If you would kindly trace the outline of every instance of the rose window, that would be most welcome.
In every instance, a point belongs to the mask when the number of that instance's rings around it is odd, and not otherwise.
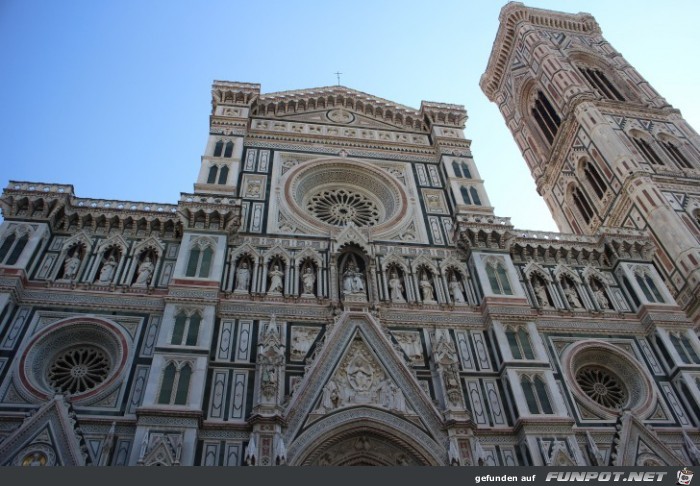
[[[624,405],[627,400],[628,395],[624,386],[618,378],[606,369],[592,366],[587,366],[579,370],[576,376],[577,382],[586,395],[599,404],[607,408],[620,409]]]
[[[306,206],[308,212],[324,222],[342,227],[351,222],[358,226],[372,226],[378,224],[381,213],[376,203],[364,195],[349,189],[330,189],[322,191],[308,199]]]
[[[85,392],[96,387],[106,379],[111,369],[109,357],[98,348],[89,346],[82,347],[69,349],[56,357],[48,370],[48,383],[54,390],[72,394]]]

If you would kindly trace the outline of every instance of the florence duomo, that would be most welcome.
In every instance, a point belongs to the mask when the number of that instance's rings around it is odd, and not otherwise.
[[[514,228],[506,214],[496,214],[465,135],[467,112],[462,105],[424,101],[415,109],[341,85],[268,93],[252,82],[213,81],[208,135],[193,188],[173,204],[85,198],[68,183],[10,181],[0,199],[4,220],[0,228],[0,465],[204,465],[227,466],[337,465],[586,466],[700,466],[700,137],[681,115],[606,41],[593,15],[542,10],[510,2],[501,9],[498,31],[479,87],[498,108],[561,233]]]

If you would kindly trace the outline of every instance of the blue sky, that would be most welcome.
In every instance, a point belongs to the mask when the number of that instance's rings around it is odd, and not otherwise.
[[[484,71],[498,25],[498,14],[505,1],[355,1],[351,2],[289,1],[187,1],[1,0],[0,5],[0,186],[6,187],[9,180],[70,183],[79,197],[176,203],[180,192],[192,192],[206,140],[212,80],[260,82],[263,93],[335,85],[335,71],[343,72],[340,84],[416,108],[423,99],[465,105],[470,116],[465,131],[497,215],[510,217],[518,229],[557,230],[498,111],[481,92],[477,82]],[[700,17],[700,1],[555,1],[531,0],[525,5],[569,12],[589,12],[595,16],[607,40],[695,127],[700,127],[700,102],[697,95],[698,65],[695,54],[700,42],[696,19]]]

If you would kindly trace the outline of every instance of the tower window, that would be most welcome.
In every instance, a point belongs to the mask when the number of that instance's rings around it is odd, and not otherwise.
[[[222,166],[219,172],[218,183],[218,184],[222,185],[226,184],[227,179],[229,170],[227,166]]]
[[[625,99],[622,95],[600,70],[588,68],[579,68],[579,70],[593,88],[597,90],[600,94],[602,96],[608,99],[620,101],[625,101]]]
[[[663,303],[664,301],[651,276],[645,272],[640,273],[635,273],[635,277],[638,284],[645,296],[648,301],[654,303]]]
[[[546,385],[540,376],[536,376],[533,381],[527,376],[523,376],[521,379],[521,384],[528,406],[529,412],[532,414],[552,414],[553,410],[546,390]]]
[[[493,293],[503,295],[513,295],[512,289],[510,285],[506,270],[501,262],[491,262],[486,265],[486,272]]]
[[[477,205],[481,205],[481,202],[476,189],[477,188],[471,187],[470,190],[471,197],[474,204]]]
[[[215,184],[216,182],[218,171],[218,167],[216,166],[211,166],[209,170],[207,181],[208,184]]]
[[[228,158],[232,157],[233,153],[233,149],[234,145],[232,141],[228,141],[225,146],[224,157]]]
[[[187,397],[189,389],[189,384],[192,371],[189,363],[185,363],[178,366],[172,361],[165,368],[158,400],[158,404],[166,404],[185,405],[187,402]]]
[[[700,358],[693,348],[688,337],[682,334],[677,335],[673,334],[670,334],[670,339],[674,347],[684,363],[689,364],[700,364]]]
[[[463,186],[460,188],[460,192],[464,203],[468,205],[471,205],[472,203],[470,198],[468,189]]]
[[[597,170],[594,165],[587,161],[584,164],[583,172],[587,181],[593,189],[598,198],[598,199],[602,199],[605,193],[607,186]]]
[[[652,147],[647,141],[633,136],[633,141],[639,150],[650,164],[654,165],[658,165],[662,166],[665,165],[654,149]]]
[[[661,142],[662,146],[669,155],[674,162],[682,168],[691,169],[692,165],[685,156],[676,145],[667,141]]]
[[[541,91],[539,91],[533,108],[532,109],[532,114],[540,129],[550,145],[553,143],[559,128],[561,124],[561,120],[551,104]]]
[[[506,336],[514,359],[534,359],[534,355],[527,331],[524,327],[520,327],[516,330],[509,328],[506,332]]]
[[[452,163],[452,167],[454,172],[457,177],[463,177],[462,175],[460,166],[457,161],[453,161]]]
[[[208,278],[209,276],[213,252],[213,251],[210,245],[197,243],[191,248],[186,272],[186,276],[189,277]]]
[[[184,311],[180,311],[176,317],[172,335],[171,344],[176,345],[196,346],[200,325],[202,320],[199,313],[195,313],[189,316]]]
[[[17,262],[29,239],[26,233],[19,238],[15,235],[17,234],[13,233],[8,235],[3,243],[0,247],[0,263],[3,263],[7,265],[13,265]]]
[[[216,157],[220,157],[222,154],[224,146],[223,141],[217,141],[216,145],[215,143],[214,156]]]
[[[578,187],[574,187],[572,191],[572,199],[574,204],[586,223],[586,224],[590,224],[594,214],[594,212],[590,204],[585,196]]]

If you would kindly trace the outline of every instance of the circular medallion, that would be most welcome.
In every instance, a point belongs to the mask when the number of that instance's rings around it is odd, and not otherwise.
[[[355,116],[351,113],[343,109],[334,109],[327,112],[327,117],[332,121],[336,123],[345,124],[349,124],[355,120]]]

